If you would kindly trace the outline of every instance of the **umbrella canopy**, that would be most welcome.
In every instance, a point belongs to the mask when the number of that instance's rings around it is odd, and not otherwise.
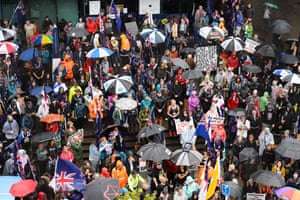
[[[237,184],[231,181],[226,181],[221,184],[226,185],[230,188],[230,196],[233,197],[240,198],[242,195],[242,191],[241,187]]]
[[[141,156],[142,159],[147,160],[153,161],[155,162],[159,162],[163,160],[169,160],[172,153],[169,149],[164,146],[164,145],[156,143],[151,143],[142,146],[137,153],[137,154]]]
[[[277,5],[273,3],[268,2],[264,2],[264,6],[265,5],[271,8],[278,9],[278,5]]]
[[[121,110],[132,110],[136,108],[137,106],[137,101],[133,100],[135,99],[129,98],[122,98],[118,99],[115,103],[115,106]]]
[[[258,153],[254,148],[250,147],[251,148],[247,147],[243,149],[239,154],[239,161],[242,162],[248,161],[252,159],[253,159],[257,160],[258,156]]]
[[[182,149],[179,149],[172,153],[172,159],[177,166],[190,166],[198,164],[202,161],[203,157],[203,155],[197,151],[191,150],[186,151]]]
[[[234,108],[236,109],[232,109],[228,111],[228,115],[231,116],[236,116],[234,117],[241,116],[242,116],[246,114],[246,112],[244,108]]]
[[[273,22],[272,25],[272,33],[275,34],[281,35],[284,34],[289,33],[291,32],[291,28],[292,28],[290,24],[287,21],[283,20],[277,20]]]
[[[100,135],[103,136],[109,136],[110,132],[111,133],[117,126],[118,128],[121,132],[124,132],[126,128],[123,127],[117,124],[114,124],[106,126],[106,128],[101,131]]]
[[[103,47],[98,47],[100,48],[95,48],[91,50],[87,53],[86,57],[91,58],[102,58],[111,56],[113,53],[113,51],[107,48]]]
[[[300,198],[300,190],[297,189],[292,187],[286,186],[287,187],[283,187],[275,190],[275,195],[276,193],[277,197],[282,198],[288,198],[290,200],[299,200]]]
[[[156,44],[162,43],[164,42],[166,37],[163,32],[157,29],[145,29],[141,32],[141,36],[146,40],[148,40],[151,42],[149,43]]]
[[[285,183],[284,179],[281,176],[277,174],[272,172],[273,171],[263,170],[258,170],[258,171],[250,175],[252,176],[249,177],[253,178],[254,181],[258,183],[270,186],[280,187],[286,184]]]
[[[84,190],[84,199],[87,200],[93,200],[97,199],[108,200],[114,199],[120,195],[121,191],[119,185],[119,179],[115,178],[105,178],[99,177],[88,184],[87,183],[87,188],[85,192]]]
[[[284,77],[288,75],[292,75],[293,74],[291,70],[285,69],[277,69],[273,71],[273,73],[274,75]]]
[[[191,54],[195,53],[196,49],[195,51],[195,48],[187,47],[183,48],[180,50],[180,53]]]
[[[74,37],[79,38],[84,37],[88,35],[89,35],[89,33],[86,29],[82,28],[78,28],[74,27],[76,28],[72,28],[72,30],[70,30],[67,34],[67,36],[72,37]]]
[[[275,51],[273,46],[271,45],[265,45],[261,47],[256,51],[256,52],[262,56],[267,57],[275,57]]]
[[[52,88],[48,86],[40,86],[36,87],[30,90],[30,95],[34,96],[38,96],[41,95],[43,90],[46,90],[44,91],[48,94],[52,92]]]
[[[10,42],[0,42],[0,54],[5,54],[3,55],[14,53],[18,50],[19,46],[14,43]]]
[[[12,185],[17,182],[21,180],[22,179],[18,176],[0,176],[0,199],[5,200],[12,200],[16,199],[9,193],[9,190],[11,186]]]
[[[200,36],[201,36],[206,39],[209,40],[219,39],[224,37],[224,31],[218,27],[214,26],[215,27],[206,26],[201,28],[200,28],[199,32]]]
[[[50,123],[57,122],[61,121],[61,115],[57,114],[56,114],[50,113],[52,114],[48,114],[40,118],[40,122]]]
[[[287,139],[283,139],[279,145],[277,147],[275,151],[279,154],[284,157],[291,158],[293,158],[297,160],[300,159],[300,153],[299,155],[300,147],[300,141],[296,140],[298,139],[290,138],[285,138]]]
[[[254,73],[258,73],[262,72],[261,68],[259,66],[252,64],[248,65],[245,65],[243,68],[244,71]]]
[[[153,136],[151,135],[155,135],[167,130],[166,128],[160,125],[156,124],[152,124],[150,125],[149,125],[145,127],[140,130],[137,136],[138,139]]]
[[[129,76],[120,76],[122,77],[117,77],[109,80],[105,82],[103,86],[104,86],[105,91],[107,91],[112,94],[122,94],[128,92],[131,87],[133,86],[133,82],[131,77]]]
[[[286,43],[290,43],[294,42],[298,43],[299,39],[298,41],[298,38],[289,38],[285,40]]]
[[[51,132],[42,132],[40,133],[34,134],[31,139],[31,142],[34,143],[40,143],[52,140],[55,136],[56,135]]]
[[[15,197],[21,197],[21,198],[26,196],[34,192],[36,188],[38,183],[34,180],[30,179],[25,179],[27,180],[22,180],[12,185],[11,186],[9,191],[11,195],[13,195]]]
[[[243,51],[244,49],[244,42],[240,39],[242,38],[236,37],[230,36],[232,37],[230,37],[222,42],[221,44],[222,48],[228,51],[234,51],[238,52],[239,51]]]
[[[183,69],[189,69],[190,68],[187,62],[184,60],[180,58],[172,58],[171,61],[175,66],[179,66]]]
[[[22,52],[19,57],[19,59],[25,61],[29,61],[36,57],[39,57],[40,55],[40,51],[36,49],[32,48],[28,48],[30,49],[27,49],[23,51]]]
[[[299,59],[295,56],[288,54],[285,55],[280,58],[280,62],[285,63],[283,64],[288,64],[293,65],[299,62]]]
[[[293,74],[289,75],[282,77],[281,78],[282,81],[291,83],[292,84],[300,84],[300,75],[296,74]]]
[[[5,41],[9,39],[14,37],[16,35],[16,31],[13,31],[15,30],[0,27],[0,41]]]
[[[40,34],[33,36],[30,40],[30,42],[34,43],[36,45],[45,45],[52,44],[53,42],[53,37],[45,34]]]
[[[187,80],[190,79],[197,79],[203,76],[202,72],[198,69],[193,69],[195,70],[189,70],[182,73],[181,77]]]

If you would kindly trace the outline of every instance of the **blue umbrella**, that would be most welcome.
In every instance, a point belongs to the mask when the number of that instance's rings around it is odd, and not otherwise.
[[[52,88],[48,86],[39,86],[34,88],[30,91],[30,95],[35,96],[41,95],[42,93],[43,88],[44,88],[46,93],[48,94],[48,93],[52,92]]]
[[[104,47],[99,47],[101,48],[95,48],[91,50],[87,53],[86,57],[91,58],[99,58],[108,57],[112,55],[113,53],[113,51],[109,49]]]
[[[283,77],[288,75],[292,75],[292,71],[287,69],[277,69],[273,71],[273,74],[277,76],[283,76]]]
[[[22,179],[18,176],[0,176],[0,199],[3,200],[13,200],[15,199],[9,192],[11,185],[21,180]]]
[[[33,59],[35,58],[33,57],[39,57],[40,55],[40,51],[33,48],[29,48],[31,49],[28,49],[24,51],[20,54],[19,59],[25,61],[29,61]]]

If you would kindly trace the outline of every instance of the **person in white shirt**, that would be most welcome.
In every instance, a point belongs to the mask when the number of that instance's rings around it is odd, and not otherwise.
[[[240,117],[237,122],[237,134],[235,135],[240,136],[241,136],[245,139],[246,139],[248,135],[248,131],[250,130],[250,121],[246,119],[245,115],[244,115]]]
[[[266,148],[267,145],[274,145],[274,137],[269,128],[267,126],[266,129],[265,127],[259,136],[259,156],[262,156],[265,148]]]

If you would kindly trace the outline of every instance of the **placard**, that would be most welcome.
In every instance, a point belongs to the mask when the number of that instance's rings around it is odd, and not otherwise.
[[[68,137],[67,144],[68,145],[72,145],[70,144],[74,143],[74,137],[76,136],[81,140],[79,141],[83,141],[84,137],[84,129],[80,129],[75,132],[75,133]]]
[[[266,195],[265,194],[251,193],[247,193],[246,200],[265,200],[266,199]]]
[[[138,27],[136,22],[135,21],[133,22],[129,22],[125,23],[125,27],[127,31],[128,30],[131,34],[132,36],[136,36],[138,33]]]
[[[179,119],[175,119],[174,122],[175,122],[176,130],[178,135],[181,135],[184,127],[189,125],[191,123],[188,121],[182,121]],[[190,121],[192,120],[193,122],[193,118],[191,116]]]
[[[89,1],[89,15],[99,15],[100,13],[100,1]]]
[[[196,67],[202,71],[213,71],[217,66],[218,57],[217,52],[217,46],[213,45],[215,46],[205,46],[196,48]]]
[[[139,172],[146,172],[147,170],[147,161],[142,159],[143,158],[139,158]]]
[[[252,54],[255,53],[256,49],[256,48],[259,44],[259,43],[251,39],[248,39],[248,37],[245,41],[245,45],[244,50]]]

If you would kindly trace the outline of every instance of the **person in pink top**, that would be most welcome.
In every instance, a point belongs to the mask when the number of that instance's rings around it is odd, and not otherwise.
[[[191,95],[188,99],[188,106],[189,104],[188,108],[191,115],[194,111],[196,107],[200,102],[198,95],[197,97],[197,92],[194,90],[193,90]]]
[[[62,153],[61,151],[60,157],[61,159],[68,160],[72,162],[73,162],[74,158],[74,156],[71,150],[70,151],[70,147],[66,146],[63,146]]]

